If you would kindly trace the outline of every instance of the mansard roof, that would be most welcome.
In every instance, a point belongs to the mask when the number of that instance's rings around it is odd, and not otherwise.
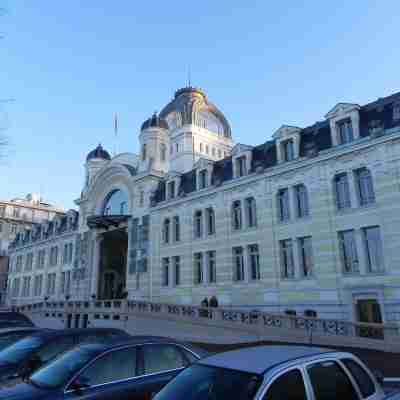
[[[335,112],[338,107],[350,107],[358,109],[360,117],[360,136],[365,137],[369,136],[370,132],[369,128],[372,121],[379,124],[386,130],[400,125],[400,120],[393,120],[393,104],[400,104],[400,91],[387,97],[376,100],[363,106],[359,106],[355,104],[343,103],[338,103],[327,115]],[[316,155],[320,152],[332,148],[330,125],[329,120],[325,119],[307,127],[301,128],[283,125],[277,132],[283,128],[295,129],[300,134],[300,157],[308,157],[312,155]],[[234,149],[241,150],[247,150],[251,151],[252,156],[250,173],[268,169],[277,165],[277,160],[276,137],[254,147],[240,144],[236,145]],[[233,175],[232,155],[223,159],[213,162],[213,169],[211,179],[211,185],[218,186],[232,179]],[[196,191],[196,168],[181,175],[180,186],[178,192],[178,196],[184,196],[192,192]],[[165,181],[161,181],[153,197],[152,205],[156,205],[166,199],[165,192]]]

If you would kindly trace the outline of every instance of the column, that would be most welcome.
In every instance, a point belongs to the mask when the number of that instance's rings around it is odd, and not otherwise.
[[[96,235],[94,242],[94,248],[93,253],[92,266],[91,270],[93,276],[89,277],[90,281],[90,290],[89,297],[91,297],[94,293],[98,299],[99,292],[98,294],[99,273],[101,258],[101,246],[103,239],[102,235]]]

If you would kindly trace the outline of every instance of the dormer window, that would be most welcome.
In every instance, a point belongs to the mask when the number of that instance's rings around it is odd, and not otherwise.
[[[199,172],[199,189],[203,189],[207,187],[208,175],[208,171],[205,169],[204,169]]]
[[[282,152],[284,159],[285,162],[292,161],[294,158],[294,143],[292,139],[288,140],[287,140],[282,143]]]
[[[236,167],[237,177],[241,177],[246,175],[246,158],[245,156],[241,156],[236,159]]]
[[[348,119],[337,122],[337,128],[338,134],[339,144],[344,144],[352,142],[354,139],[353,129],[352,124],[350,119]]]
[[[172,181],[168,183],[168,197],[169,199],[173,199],[175,196],[175,181]]]
[[[400,119],[400,103],[395,103],[393,106],[393,120],[395,121],[399,121]]]

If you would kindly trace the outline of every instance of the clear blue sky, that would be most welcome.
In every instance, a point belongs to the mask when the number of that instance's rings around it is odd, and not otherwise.
[[[86,154],[100,142],[111,152],[113,147],[113,113],[118,111],[120,124],[118,150],[137,152],[139,125],[155,110],[160,110],[171,98],[176,89],[186,84],[188,65],[191,66],[193,84],[202,87],[229,119],[235,141],[251,144],[263,143],[282,123],[305,126],[322,119],[324,114],[339,101],[365,103],[400,90],[399,22],[400,1],[221,1],[169,1],[91,0],[49,1],[0,0],[0,4],[7,7],[8,13],[0,18],[0,31],[7,35],[0,43],[0,98],[14,98],[15,102],[0,106],[0,122],[10,125],[7,131],[11,144],[7,160],[0,163],[0,198],[4,199],[40,191],[46,200],[67,208],[73,206],[73,200],[78,197],[84,180],[83,167]]]

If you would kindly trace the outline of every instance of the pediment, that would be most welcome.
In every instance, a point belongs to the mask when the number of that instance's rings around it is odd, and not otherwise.
[[[288,125],[282,125],[278,130],[277,129],[273,135],[274,140],[275,139],[283,139],[288,138],[296,134],[301,133],[299,132],[303,129],[302,128],[294,126]]]
[[[194,169],[203,169],[208,168],[208,167],[213,165],[214,164],[211,160],[203,158],[200,158],[194,165]]]
[[[329,119],[335,117],[339,115],[344,115],[354,110],[359,110],[360,108],[361,107],[357,104],[351,103],[337,103],[325,116],[326,119]]]
[[[251,151],[253,148],[253,146],[243,144],[239,143],[233,147],[233,148],[231,152],[232,156],[235,156],[247,151]]]

